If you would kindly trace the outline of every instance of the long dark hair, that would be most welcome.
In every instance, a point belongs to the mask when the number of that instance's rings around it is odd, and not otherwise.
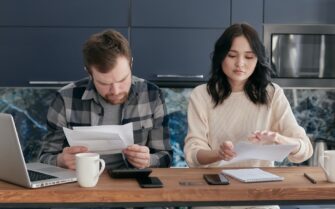
[[[268,62],[264,46],[260,40],[256,31],[248,24],[243,23],[241,24],[234,24],[227,28],[216,42],[214,51],[212,54],[212,62],[210,79],[207,83],[207,91],[211,96],[215,107],[229,97],[232,91],[230,84],[227,77],[224,73],[221,66],[231,47],[233,41],[236,37],[243,36],[247,39],[258,60],[254,71],[247,81],[244,87],[244,91],[250,100],[255,104],[268,104],[269,100],[266,89],[269,84],[271,84],[271,68]]]

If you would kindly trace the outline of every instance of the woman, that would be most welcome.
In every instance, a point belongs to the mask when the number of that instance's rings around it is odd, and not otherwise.
[[[220,166],[239,167],[259,167],[274,166],[274,162],[265,160],[249,160],[232,163],[228,162],[236,156],[233,146],[242,141],[250,141],[254,143],[271,144],[291,144],[296,146],[287,158],[292,162],[297,163],[305,161],[312,155],[313,151],[310,141],[303,128],[298,125],[293,114],[287,99],[280,87],[270,81],[271,70],[267,62],[265,49],[256,32],[252,27],[246,24],[234,24],[225,30],[216,43],[212,58],[211,76],[208,82],[195,88],[190,97],[188,112],[188,123],[189,127],[185,142],[184,150],[187,163],[191,167],[216,167]],[[278,206],[266,206],[256,208],[278,208]]]

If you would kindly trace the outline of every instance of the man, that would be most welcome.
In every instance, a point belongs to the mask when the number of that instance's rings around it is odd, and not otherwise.
[[[114,30],[108,30],[91,36],[84,45],[83,52],[85,67],[89,75],[89,77],[70,84],[59,90],[48,111],[47,120],[48,132],[44,140],[40,155],[40,162],[52,164],[66,168],[75,169],[75,154],[89,151],[87,147],[79,146],[74,146],[70,147],[63,132],[63,127],[71,128],[75,126],[116,125],[132,122],[133,124],[134,140],[135,144],[131,145],[124,149],[122,154],[102,155],[102,158],[106,161],[106,165],[110,168],[117,168],[131,166],[138,168],[153,167],[167,167],[171,164],[172,158],[172,154],[169,140],[168,121],[164,97],[160,89],[152,83],[133,76],[131,71],[132,61],[131,51],[127,39],[118,32]]]

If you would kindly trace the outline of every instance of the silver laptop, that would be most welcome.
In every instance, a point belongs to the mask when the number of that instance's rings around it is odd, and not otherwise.
[[[38,163],[27,163],[26,165],[24,158],[18,136],[13,118],[10,114],[0,113],[0,179],[5,181],[26,187],[31,188],[36,188],[71,182],[77,181],[75,171],[70,170],[46,164]]]

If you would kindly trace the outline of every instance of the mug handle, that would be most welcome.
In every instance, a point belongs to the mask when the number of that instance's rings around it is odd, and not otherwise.
[[[329,174],[327,170],[325,169],[324,164],[324,158],[328,158],[328,156],[322,155],[322,159],[323,159],[322,161],[320,157],[319,160],[319,162],[320,166],[323,170],[325,173],[328,179]]]
[[[105,168],[105,161],[103,159],[99,159],[100,165],[101,163],[101,168],[100,168],[98,176],[100,176],[104,170]]]

